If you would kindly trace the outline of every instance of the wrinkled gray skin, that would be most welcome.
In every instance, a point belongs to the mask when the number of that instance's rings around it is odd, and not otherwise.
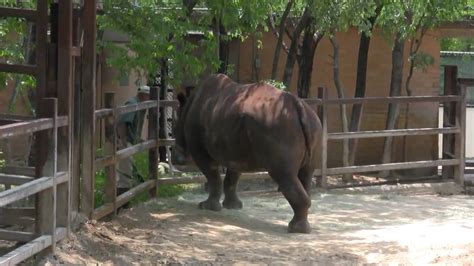
[[[305,103],[293,95],[279,90],[265,83],[249,84],[238,84],[224,74],[212,75],[204,81],[200,87],[194,91],[190,97],[178,96],[181,106],[175,130],[176,144],[174,155],[176,164],[184,164],[189,154],[206,177],[209,185],[209,198],[199,204],[199,208],[218,211],[223,207],[231,209],[239,209],[243,206],[236,193],[237,184],[241,172],[262,170],[266,170],[277,184],[294,211],[294,216],[287,227],[290,233],[309,233],[311,229],[307,219],[308,211],[311,204],[310,196],[311,178],[318,162],[319,146],[322,128],[320,121],[315,112]],[[228,169],[223,183],[218,170],[220,165],[224,166]],[[223,189],[225,197],[221,205],[220,200]]]

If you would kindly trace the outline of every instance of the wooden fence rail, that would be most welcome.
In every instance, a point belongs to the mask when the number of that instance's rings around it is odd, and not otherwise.
[[[467,81],[457,80],[460,85],[455,95],[433,96],[418,96],[378,97],[356,98],[332,99],[327,98],[326,90],[322,88],[318,93],[321,97],[312,99],[304,99],[307,103],[314,106],[318,106],[319,112],[323,127],[323,132],[321,150],[321,169],[317,169],[314,174],[321,177],[321,185],[326,188],[329,188],[327,181],[327,175],[335,175],[374,172],[386,170],[395,170],[436,167],[440,166],[444,168],[450,167],[463,168],[463,155],[458,151],[462,150],[460,146],[461,142],[456,143],[458,154],[451,153],[443,149],[443,154],[452,155],[442,159],[425,161],[417,161],[354,166],[327,168],[327,153],[328,141],[350,139],[391,137],[433,135],[453,135],[455,139],[463,138],[464,132],[463,126],[465,123],[462,117],[463,107],[465,110],[465,92]],[[456,113],[456,123],[448,124],[440,128],[426,128],[383,130],[352,132],[328,132],[327,109],[330,105],[379,103],[422,103],[425,102],[435,102],[448,104],[455,104],[459,110]],[[201,175],[192,177],[175,177],[163,178],[158,180],[158,185],[171,184],[178,184],[201,183],[206,181],[205,177]],[[242,175],[251,179],[269,177],[265,174],[253,174],[251,173]],[[457,174],[451,176],[461,185],[463,178],[461,172],[457,170]],[[168,140],[161,140],[159,141],[164,143]],[[165,144],[172,145],[172,142]]]
[[[149,190],[150,196],[155,196],[158,183],[157,179],[158,147],[174,145],[174,139],[159,139],[158,135],[159,129],[158,116],[159,108],[175,108],[179,105],[177,101],[167,100],[158,100],[158,93],[159,87],[152,86],[150,92],[150,100],[134,104],[124,106],[114,107],[114,93],[106,93],[104,96],[104,102],[105,108],[94,111],[94,120],[105,119],[105,140],[104,147],[105,155],[96,158],[96,147],[94,146],[87,154],[94,154],[93,163],[86,172],[92,174],[84,176],[86,187],[83,191],[90,200],[82,203],[81,208],[86,215],[93,219],[98,219],[111,214],[115,214],[118,208],[125,204],[138,194]],[[116,168],[120,160],[128,159],[133,155],[145,151],[149,151],[149,162],[150,167],[148,180],[120,195],[116,195]],[[148,110],[148,139],[132,146],[121,149],[117,149],[117,138],[116,129],[121,115],[132,112],[136,112],[142,110]],[[100,168],[105,168],[106,175],[105,198],[105,204],[96,208],[94,200],[94,190],[95,178],[94,173]],[[96,142],[93,138],[91,141]]]
[[[68,214],[56,211],[61,205],[54,199],[60,193],[68,194],[70,176],[69,171],[57,172],[58,151],[57,146],[58,130],[62,127],[68,126],[67,117],[58,117],[58,101],[54,98],[45,98],[40,107],[42,118],[14,123],[8,125],[0,126],[0,139],[26,134],[42,133],[38,140],[45,142],[47,149],[44,160],[44,165],[37,164],[44,170],[36,171],[47,175],[38,177],[5,173],[0,173],[0,184],[14,185],[12,187],[0,192],[0,216],[2,225],[23,225],[28,226],[35,223],[37,231],[33,232],[4,229],[0,229],[0,240],[26,242],[27,243],[0,258],[0,265],[16,263],[48,247],[54,247],[55,243],[66,236],[66,231],[69,221],[69,217],[64,217]],[[21,208],[9,206],[10,204],[35,195],[38,208]],[[22,172],[30,175],[34,173],[29,169],[15,169],[11,167],[3,170],[14,172]],[[61,217],[68,222],[64,228],[56,226],[56,222]],[[34,239],[49,239],[40,245]],[[51,235],[54,230],[59,233]]]

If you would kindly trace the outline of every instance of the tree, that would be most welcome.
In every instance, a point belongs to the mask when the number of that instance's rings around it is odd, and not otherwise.
[[[452,0],[448,1],[434,0],[400,1],[382,1],[382,10],[377,22],[389,35],[393,37],[392,62],[392,72],[390,84],[390,96],[400,96],[402,86],[404,58],[403,53],[406,39],[414,36],[421,31],[421,38],[424,36],[424,32],[428,29],[436,26],[443,22],[455,20],[462,16],[463,10],[467,3],[467,0]],[[386,125],[385,129],[390,130],[394,129],[399,116],[399,105],[395,103],[389,105]],[[382,163],[388,163],[392,161],[392,153],[393,137],[385,137],[382,159]],[[407,94],[412,95],[409,85],[413,72],[415,60],[411,60],[410,73],[405,85]],[[419,50],[414,46],[412,46],[410,58],[414,59],[415,53]],[[381,176],[386,177],[391,173],[388,171],[382,171]],[[417,42],[421,43],[421,39]]]
[[[368,17],[367,22],[367,28],[361,28],[361,34],[359,44],[358,58],[357,65],[357,71],[355,89],[354,97],[359,98],[365,98],[367,73],[368,59],[369,50],[371,38],[371,34],[375,24],[375,22],[380,13],[381,9],[381,5],[379,2],[375,2],[376,8],[374,13]],[[351,118],[349,127],[349,131],[356,132],[360,130],[360,126],[362,114],[362,104],[354,104],[352,108]],[[358,139],[350,139],[349,142],[349,156],[348,160],[350,165],[355,165],[355,157],[357,149]]]
[[[130,42],[122,47],[109,43],[103,45],[115,52],[109,63],[123,71],[134,69],[147,70],[149,71],[159,69],[161,59],[166,58],[170,72],[174,78],[168,82],[178,84],[185,79],[195,78],[208,67],[213,71],[226,70],[225,62],[220,62],[219,57],[225,60],[225,43],[232,38],[245,38],[250,34],[261,30],[260,26],[264,24],[269,12],[269,1],[233,1],[224,3],[216,0],[198,1],[187,0],[149,1],[143,0],[137,1],[133,4],[124,0],[119,1],[105,0],[104,5],[105,14],[99,20],[101,29],[112,29],[124,32],[130,37]],[[199,32],[203,34],[203,38],[196,43],[188,40],[188,32]],[[133,52],[134,56],[128,56],[129,51]],[[199,47],[199,58],[195,53]],[[200,10],[192,11],[195,6]]]
[[[34,64],[33,43],[34,45],[34,24],[20,18],[0,18],[0,61],[3,63],[19,63]],[[35,88],[35,80],[33,76],[0,72],[0,84],[4,84],[0,88],[0,90],[6,88],[11,81],[14,87],[13,93],[10,98],[8,106],[8,112],[14,112],[20,95],[27,109],[30,113],[34,114],[34,107],[30,98],[29,92]],[[35,4],[33,0],[27,1],[6,0],[8,1],[3,1],[2,5],[7,7],[24,8],[35,8]]]
[[[346,0],[339,0],[337,1],[329,1],[326,3],[327,11],[323,13],[320,13],[321,20],[320,24],[325,26],[324,31],[328,32],[329,37],[333,48],[333,76],[334,82],[337,92],[338,98],[345,98],[344,89],[340,79],[339,66],[339,45],[335,33],[347,31],[350,26],[354,26],[361,30],[364,37],[366,32],[371,30],[372,24],[373,12],[379,12],[375,10],[376,4],[371,1],[367,1],[362,4],[356,1]],[[351,165],[350,156],[350,148],[348,139],[343,139],[343,146],[342,161],[344,167]],[[340,114],[343,132],[348,132],[349,130],[347,115],[347,109],[345,104],[340,104]],[[342,176],[344,182],[348,182],[352,180],[352,174],[346,174]]]

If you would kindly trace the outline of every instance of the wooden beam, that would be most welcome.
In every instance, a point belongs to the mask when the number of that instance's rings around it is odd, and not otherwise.
[[[113,209],[113,214],[115,215],[116,206],[117,188],[116,167],[116,163],[114,163],[105,167],[106,180],[105,193],[105,205],[111,205]],[[117,138],[116,134],[117,122],[115,115],[105,120],[105,138],[104,149],[106,154],[112,154],[113,161],[115,162],[115,155],[117,148]],[[104,104],[106,108],[112,108],[115,106],[114,93],[105,93],[104,98]]]
[[[32,120],[36,117],[30,116],[20,115],[16,114],[2,113],[0,113],[0,120],[5,120],[22,121],[27,121]]]
[[[321,171],[320,184],[322,188],[327,188],[327,177],[328,173],[327,164],[328,142],[328,125],[327,120],[328,120],[327,99],[327,88],[319,88],[318,95],[322,99],[323,103],[322,108],[320,108],[321,115],[320,120],[321,118],[322,128],[321,153]]]
[[[48,247],[52,245],[52,239],[51,235],[45,235],[39,237],[24,245],[23,245],[16,249],[0,257],[0,265],[16,265],[38,253]],[[61,240],[65,238],[67,234],[67,230],[64,228],[58,228],[55,232],[56,236],[56,240]]]
[[[27,167],[15,166],[7,165],[2,168],[1,171],[6,174],[20,175],[32,177],[35,175],[35,171],[34,167]]]
[[[50,118],[41,118],[33,120],[30,121],[20,122],[8,125],[0,126],[0,139],[19,135],[24,134],[29,134],[47,129],[53,128],[53,120]]]
[[[23,176],[21,175],[16,175],[6,174],[0,173],[0,184],[14,185],[16,186],[21,185],[34,180],[34,177]]]
[[[460,128],[460,133],[455,137],[454,142],[454,153],[455,157],[460,161],[457,167],[454,167],[454,178],[457,184],[464,187],[465,156],[466,142],[466,111],[467,101],[466,92],[467,86],[461,83],[457,83],[457,93],[463,100],[457,104],[456,109],[456,126]]]
[[[47,54],[48,32],[48,24],[49,20],[48,13],[48,0],[37,0],[36,8],[37,12],[36,31],[36,35],[35,53],[36,59],[35,59],[37,70],[35,74],[36,78],[36,87],[37,107],[41,104],[42,99],[46,96],[47,76]]]
[[[83,37],[82,76],[82,101],[81,105],[82,157],[82,173],[81,212],[91,219],[94,208],[94,194],[95,172],[94,166],[96,149],[95,144],[95,134],[96,134],[94,113],[96,104],[96,14],[96,0],[85,0],[83,9],[82,18],[84,34]]]
[[[34,10],[27,9],[21,8],[16,8],[0,7],[0,17],[9,17],[24,18],[32,21],[36,20],[37,16],[37,12]]]
[[[157,144],[159,143],[159,124],[160,104],[162,103],[159,99],[159,86],[151,86],[150,91],[150,100],[154,101],[158,104],[153,108],[149,109],[148,116],[148,140],[151,140],[155,142],[155,145],[148,150],[148,158],[149,162],[148,166],[149,174],[149,180],[153,180],[156,182],[158,178],[158,165],[159,159],[158,152],[158,148]],[[157,193],[157,187],[155,186],[148,191],[151,198],[156,197]]]
[[[113,115],[113,109],[109,108],[103,108],[105,109],[96,110],[94,113],[96,119],[104,118],[104,117]]]
[[[472,87],[474,87],[474,78],[458,78],[458,81],[461,86]]]
[[[375,97],[355,98],[333,99],[328,99],[326,104],[360,104],[369,102],[386,103],[403,103],[426,102],[457,102],[461,99],[457,96],[397,96],[395,97]]]
[[[37,66],[33,65],[18,64],[14,64],[0,63],[0,72],[5,72],[23,74],[32,75],[36,75],[37,73]]]
[[[147,150],[151,148],[156,147],[156,140],[149,140],[126,148],[121,150],[117,151],[116,156],[116,160],[121,160],[129,157],[137,153]]]
[[[73,22],[73,7],[72,0],[61,0],[58,4],[58,60],[57,71],[58,75],[57,81],[58,85],[57,89],[58,101],[58,115],[65,116],[67,127],[58,129],[57,150],[58,154],[57,171],[72,172],[72,162],[73,124],[73,86],[72,82],[73,72],[72,44]],[[70,184],[57,186],[57,226],[68,228],[68,233],[70,230],[69,224],[70,218]]]
[[[428,128],[406,129],[388,130],[368,131],[340,133],[328,133],[328,140],[354,139],[359,138],[373,138],[384,137],[411,136],[424,135],[447,134],[452,134],[459,133],[460,129],[456,127],[450,127],[446,128]]]
[[[460,160],[456,159],[449,159],[445,160],[437,160],[423,161],[405,162],[399,163],[377,164],[372,165],[352,166],[348,167],[328,168],[326,173],[329,175],[335,175],[355,173],[372,172],[387,170],[399,170],[403,169],[426,168],[440,166],[456,165],[460,165]]]
[[[34,239],[34,233],[30,232],[14,231],[0,229],[0,238],[1,240],[12,241],[24,242],[28,242]]]
[[[156,187],[156,180],[148,180],[138,185],[117,197],[117,207],[119,207],[130,201],[133,197],[137,196],[140,193],[144,192],[153,188]]]
[[[25,217],[34,218],[35,216],[35,208],[33,207],[4,207],[0,208],[0,215],[7,216],[21,217]]]
[[[58,102],[56,98],[44,98],[41,102],[39,110],[39,115],[42,117],[52,117],[53,121],[53,129],[45,132],[43,142],[48,144],[45,151],[44,158],[38,165],[42,175],[45,176],[49,176],[50,186],[43,190],[39,191],[36,197],[36,209],[37,213],[36,218],[36,226],[35,231],[37,235],[53,234],[54,234],[57,221],[57,160],[58,162],[57,153],[58,152],[57,145],[58,129],[56,124],[58,116]],[[53,235],[52,238],[52,247],[51,251],[54,251],[55,245],[55,236]]]
[[[16,201],[27,197],[35,194],[39,192],[52,187],[53,183],[51,177],[43,177],[30,182],[10,189],[5,191],[0,192],[0,207],[5,206]]]
[[[145,101],[134,104],[127,105],[116,107],[115,112],[116,110],[116,115],[119,116],[127,113],[134,112],[151,108],[157,107],[157,101],[151,100],[147,101]]]

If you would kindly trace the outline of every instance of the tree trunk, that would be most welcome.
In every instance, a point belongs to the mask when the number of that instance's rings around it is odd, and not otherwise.
[[[416,37],[412,38],[410,44],[410,55],[409,53],[410,61],[409,72],[405,83],[405,87],[406,95],[409,96],[413,95],[410,85],[411,79],[412,79],[415,66],[415,61],[414,63],[413,58],[417,53],[421,45],[423,37],[427,30],[427,28],[422,28],[419,39],[417,41]],[[410,103],[407,103],[405,112],[404,117],[405,117],[404,126],[405,130],[409,128]],[[403,160],[408,162],[408,157],[407,136],[403,136],[403,147],[402,145],[403,151]]]
[[[284,34],[286,21],[294,2],[294,0],[289,0],[282,16],[279,24],[277,36],[277,44],[275,49],[272,67],[272,71],[271,78],[272,80],[276,80],[278,73],[278,66],[279,62],[280,54],[283,44],[283,36]]]
[[[303,44],[301,50],[301,54],[305,56],[299,57],[298,63],[299,67],[297,87],[297,93],[300,98],[308,98],[309,92],[311,85],[311,80],[313,69],[313,65],[316,47],[323,36],[318,34],[315,38],[315,30],[310,21],[307,25],[304,35],[303,40]]]
[[[344,92],[342,86],[340,79],[339,70],[339,46],[335,37],[330,37],[330,40],[333,47],[333,70],[334,82],[337,92],[339,100],[345,98]],[[348,128],[347,109],[345,104],[340,104],[340,115],[342,124],[342,128],[343,132],[348,132]],[[343,155],[342,160],[344,168],[345,167],[349,166],[349,140],[344,138],[343,143]],[[354,180],[351,174],[343,174],[343,182],[349,182]]]
[[[291,45],[289,51],[283,77],[283,82],[288,89],[290,87],[291,81],[294,65],[297,59],[300,35],[306,27],[308,23],[310,18],[308,9],[306,9],[292,35],[291,41]]]
[[[361,35],[358,55],[356,84],[354,97],[365,97],[366,85],[367,74],[368,56],[371,38],[369,34],[363,32]],[[360,131],[361,118],[362,114],[362,104],[354,104],[352,108],[351,121],[350,119],[349,131],[354,132]],[[358,139],[350,139],[349,142],[349,161],[350,165],[355,165],[355,157],[357,149]],[[378,6],[375,12],[375,15],[369,19],[371,26],[370,31],[372,31],[376,20],[381,11],[382,6]]]
[[[222,73],[227,74],[229,58],[229,42],[227,37],[227,33],[224,27],[221,22],[221,20],[219,20],[220,25],[219,26],[219,57],[220,65],[218,73]]]
[[[402,84],[403,72],[404,59],[403,55],[404,49],[404,41],[398,32],[395,39],[394,46],[392,52],[392,69],[390,85],[390,96],[400,96]],[[399,113],[399,105],[396,103],[390,103],[388,110],[386,125],[385,130],[392,130],[395,128]],[[383,153],[382,158],[382,163],[388,163],[392,162],[392,151],[393,137],[386,137],[384,143]],[[390,171],[382,171],[381,174],[382,177],[387,177],[390,175]]]

